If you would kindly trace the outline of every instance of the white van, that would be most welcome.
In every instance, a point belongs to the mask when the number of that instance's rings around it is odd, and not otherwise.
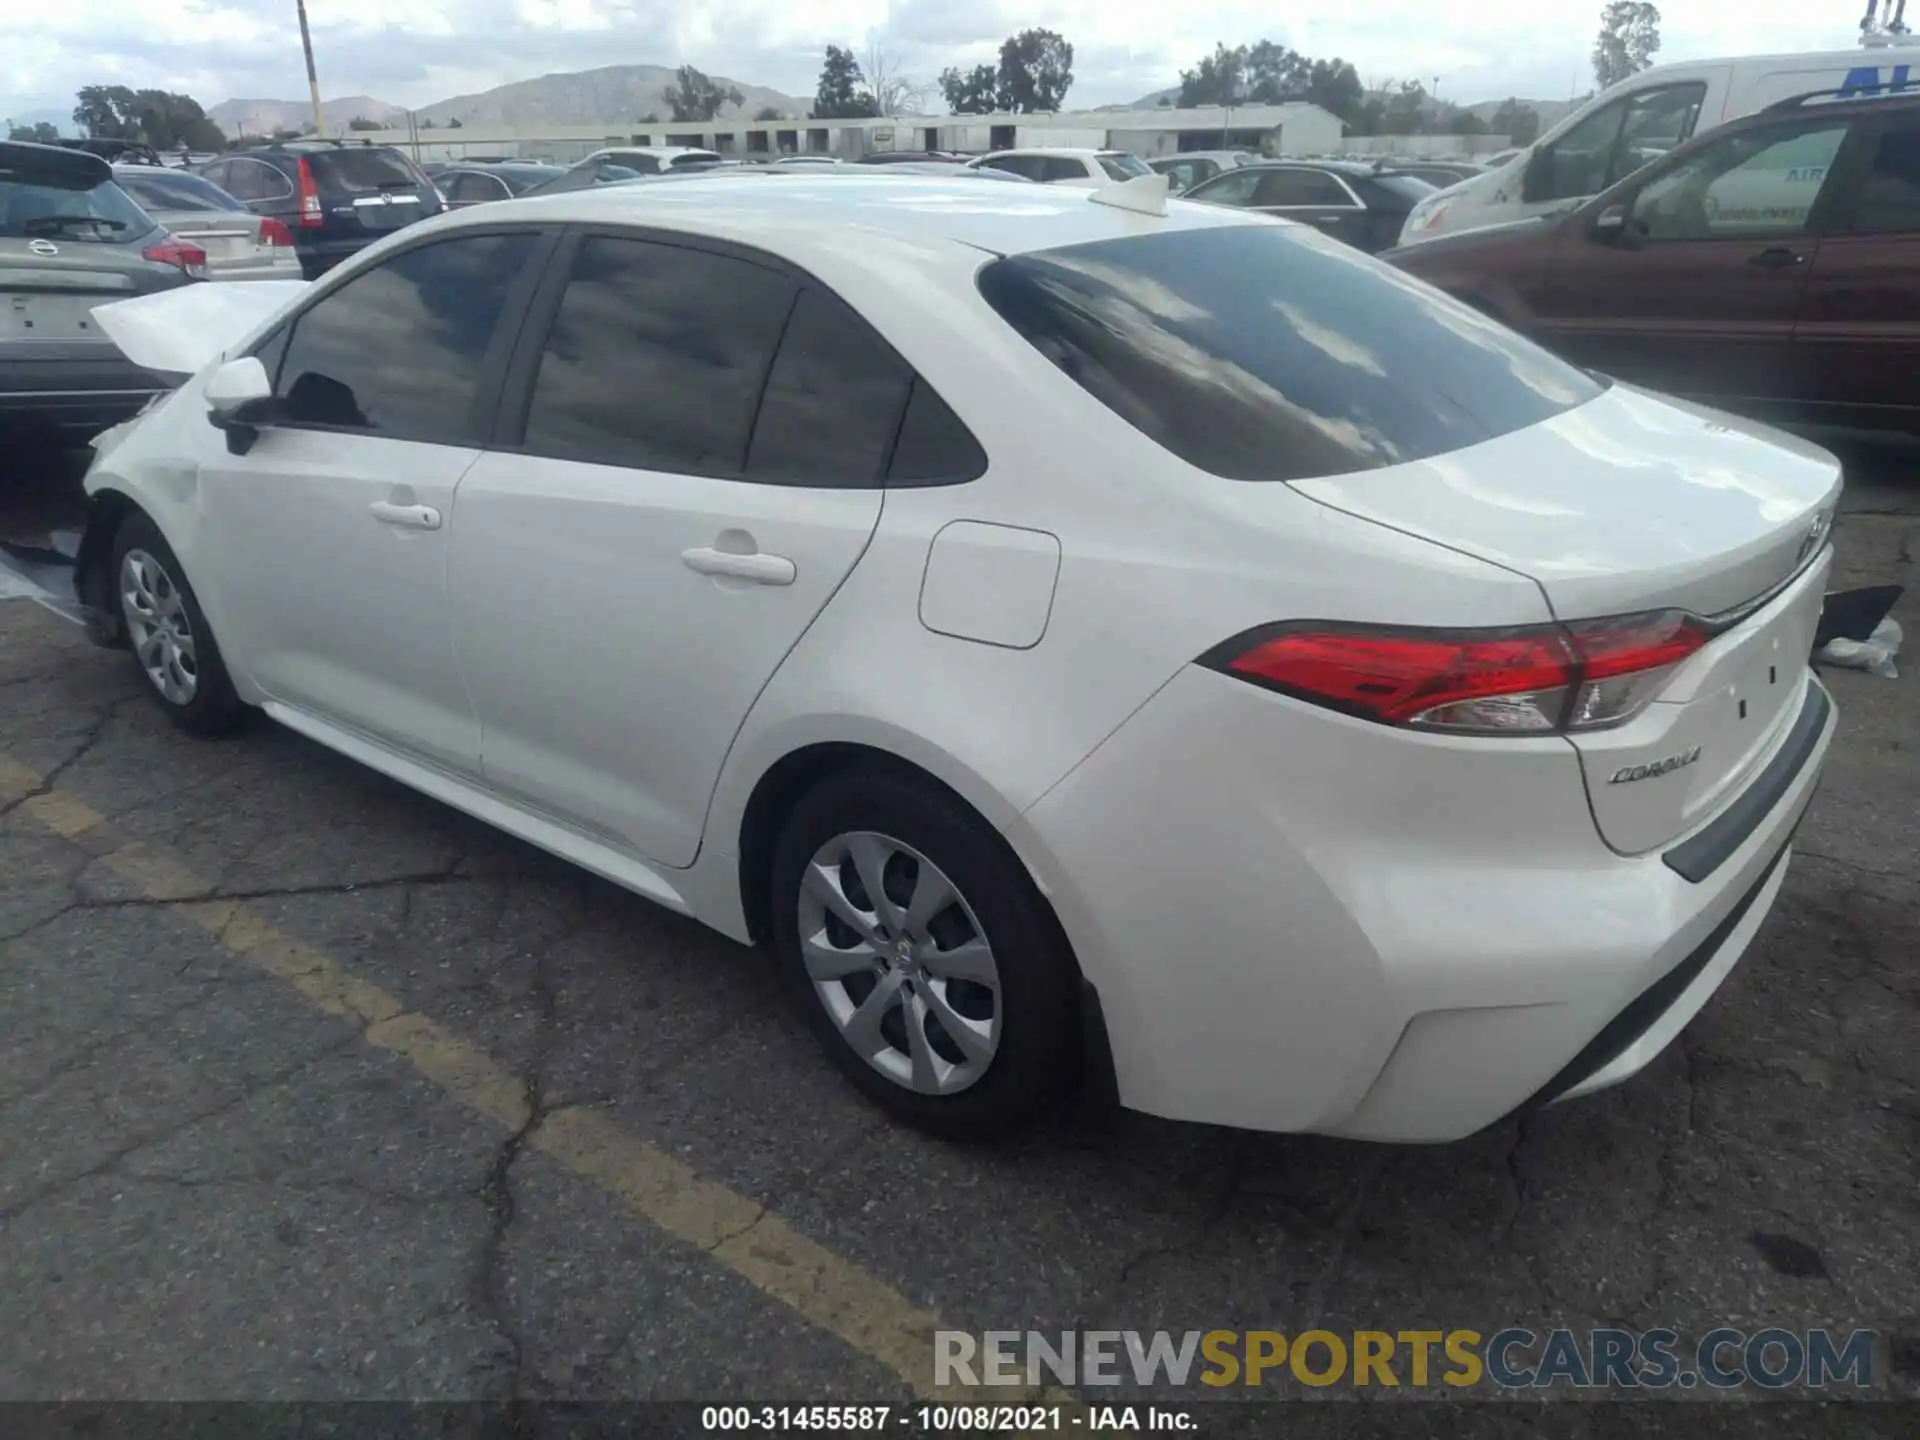
[[[1905,47],[1686,62],[1653,67],[1607,89],[1568,116],[1506,164],[1421,200],[1409,213],[1399,240],[1402,245],[1550,213],[1598,193],[1696,133],[1755,112],[1787,97],[1828,89],[1863,95],[1920,88],[1920,48]]]

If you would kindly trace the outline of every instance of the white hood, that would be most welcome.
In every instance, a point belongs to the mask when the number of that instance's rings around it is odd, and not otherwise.
[[[92,314],[109,339],[136,365],[161,372],[192,374],[248,336],[305,292],[308,282],[291,280],[238,283],[196,283],[139,298],[93,306]]]

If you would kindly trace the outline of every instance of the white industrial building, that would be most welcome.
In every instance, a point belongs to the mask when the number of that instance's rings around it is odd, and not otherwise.
[[[852,160],[874,152],[939,150],[975,153],[1029,146],[1119,148],[1149,159],[1193,149],[1241,148],[1267,154],[1303,156],[1340,150],[1343,125],[1337,116],[1312,103],[1290,103],[1236,107],[1123,109],[1060,113],[965,116],[908,116],[874,119],[753,121],[743,117],[700,123],[561,125],[531,124],[359,132],[347,138],[406,147],[423,159],[527,158],[569,163],[607,146],[697,146],[731,156],[813,154]]]

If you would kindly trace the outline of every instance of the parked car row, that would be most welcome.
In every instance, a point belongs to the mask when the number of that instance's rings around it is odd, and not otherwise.
[[[1849,99],[1826,95],[1787,100],[1692,139],[1565,213],[1468,231],[1392,251],[1386,259],[1584,366],[1732,409],[1805,421],[1920,429],[1920,93]]]

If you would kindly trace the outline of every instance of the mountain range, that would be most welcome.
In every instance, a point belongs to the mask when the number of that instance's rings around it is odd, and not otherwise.
[[[415,112],[418,121],[444,127],[456,119],[461,126],[538,125],[577,125],[632,121],[650,113],[665,119],[672,115],[663,93],[678,82],[675,69],[654,65],[617,65],[580,72],[551,74],[421,106]],[[302,129],[311,125],[311,105],[305,101],[233,99],[211,107],[207,113],[227,135],[269,135],[279,129]],[[813,102],[769,88],[712,76],[721,90],[738,89],[742,103],[725,105],[721,117],[751,116],[768,107],[794,119],[805,117]],[[356,118],[394,126],[405,125],[406,109],[366,95],[324,100],[321,110],[329,133],[343,131]]]

